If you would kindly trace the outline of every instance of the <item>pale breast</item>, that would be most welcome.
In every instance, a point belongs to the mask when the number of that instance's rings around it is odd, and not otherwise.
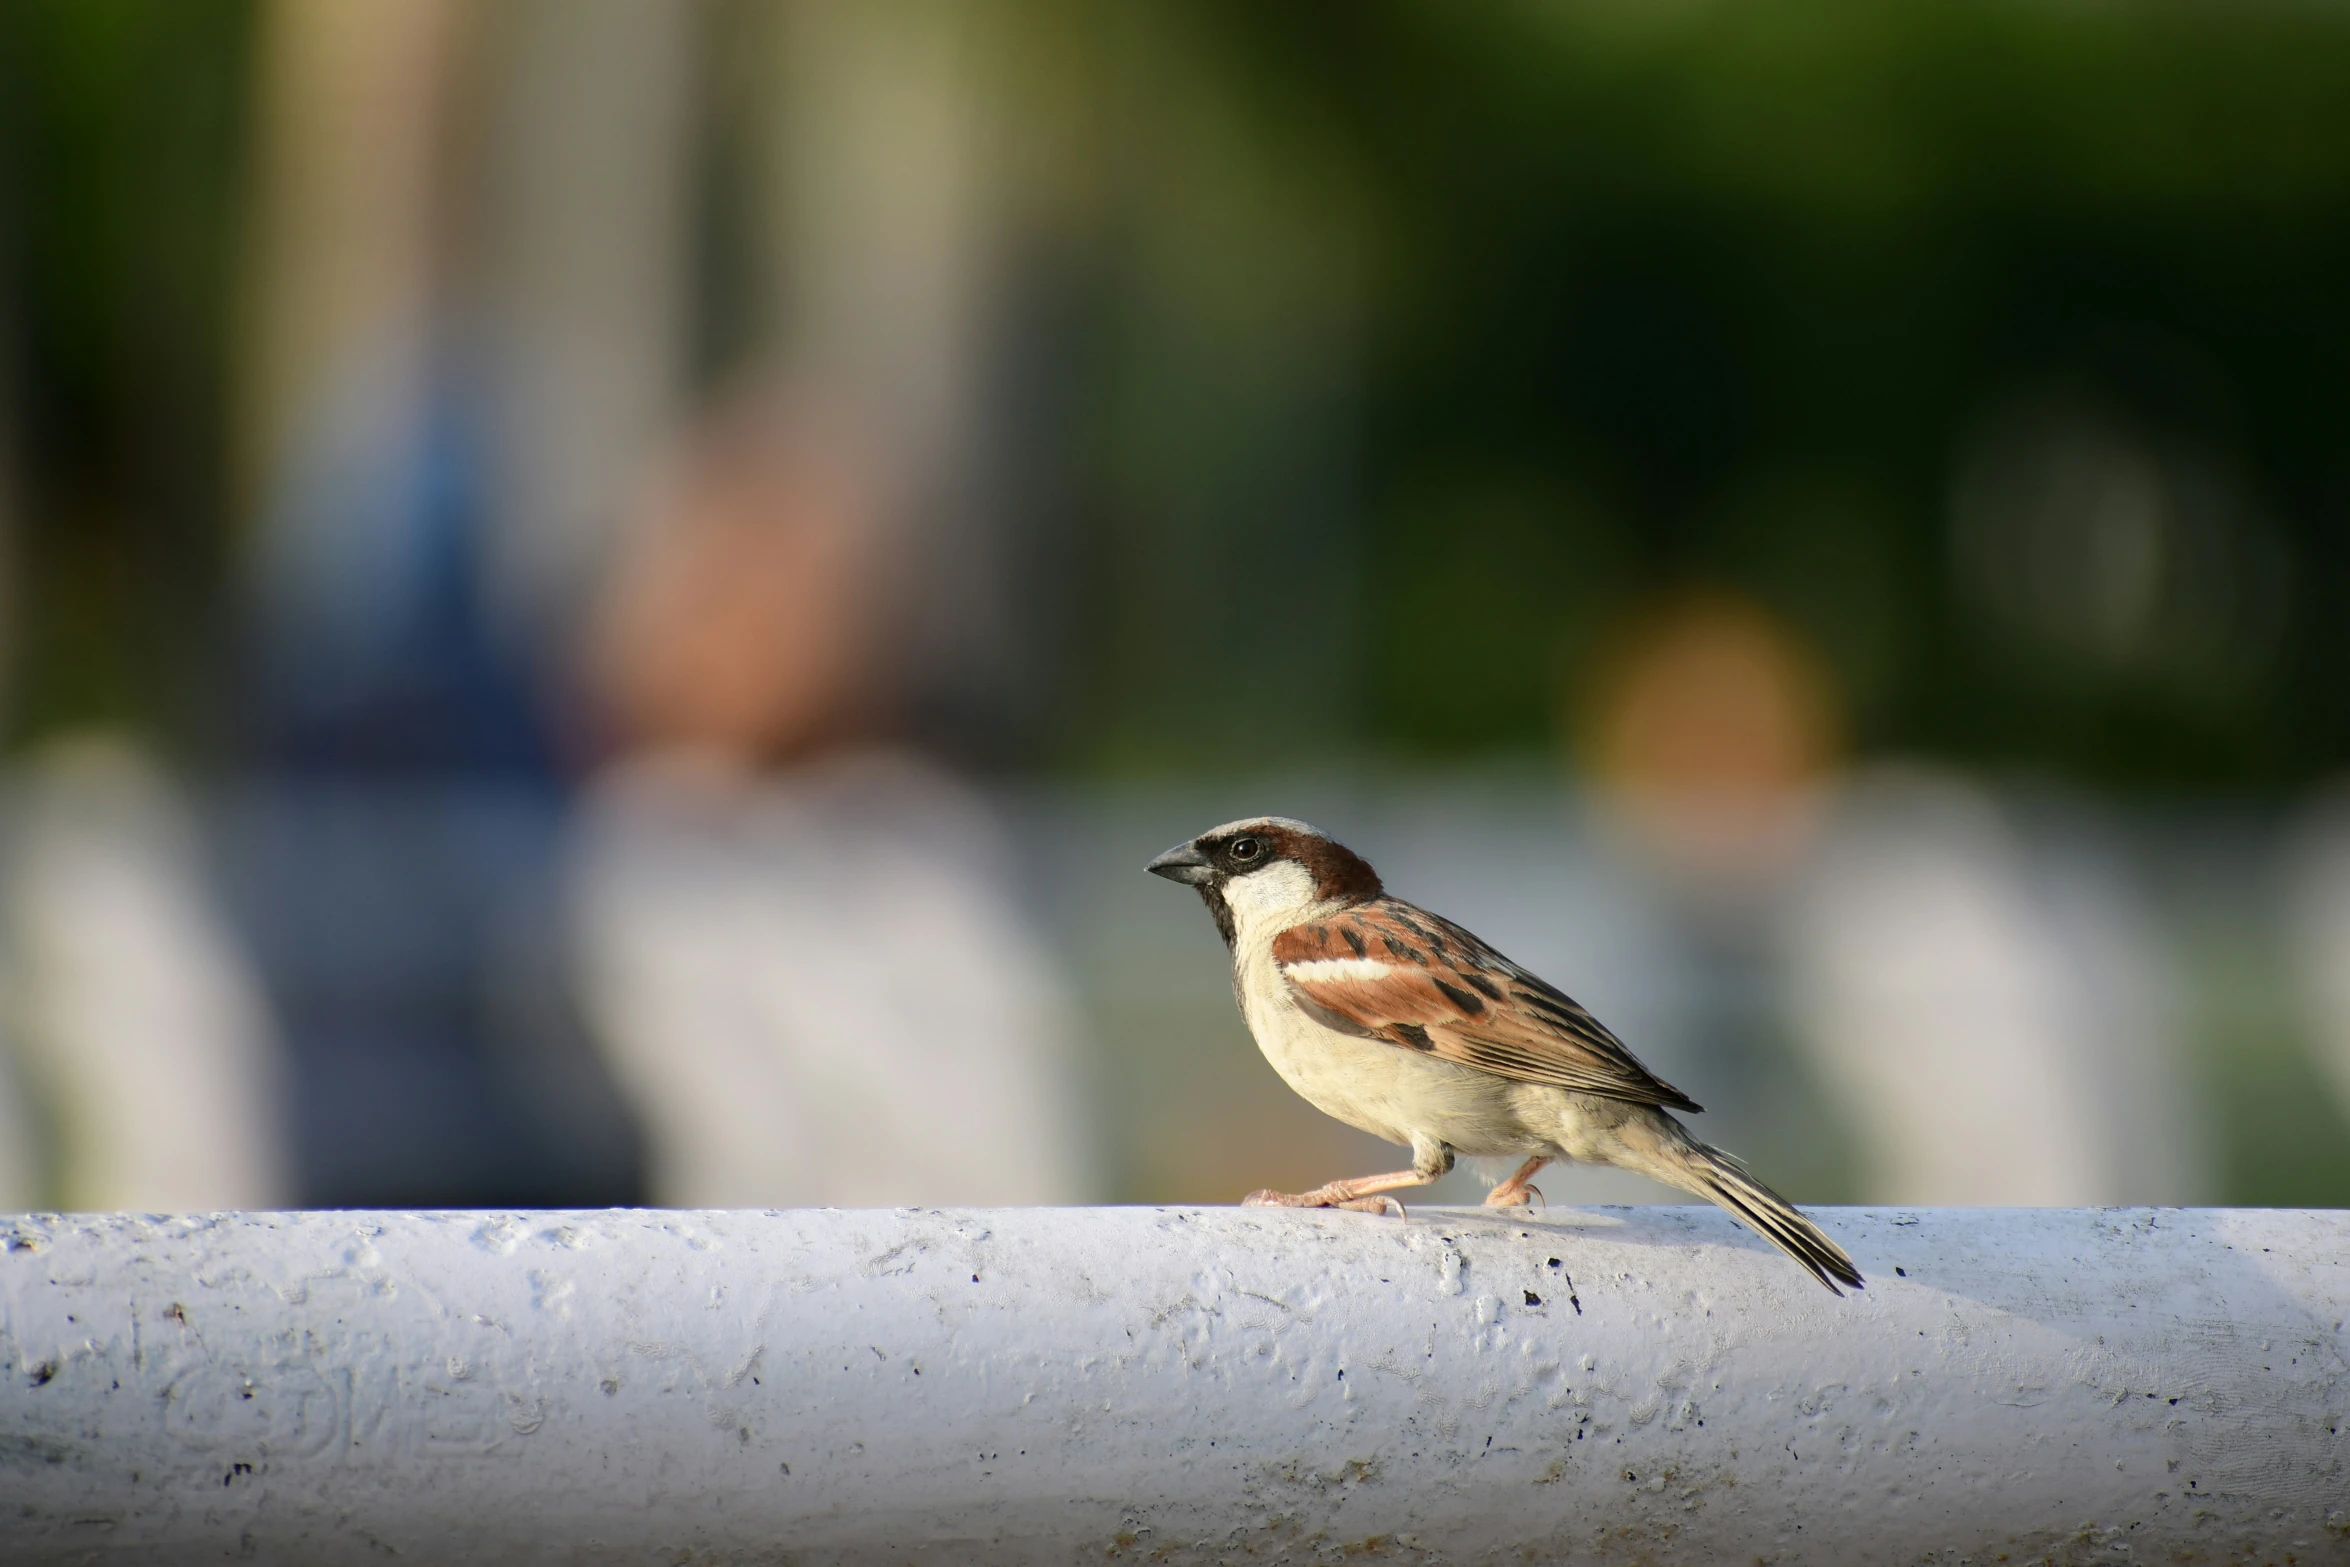
[[[1382,1040],[1357,1037],[1326,1026],[1301,1009],[1272,961],[1269,941],[1236,964],[1236,988],[1245,1021],[1270,1065],[1294,1091],[1325,1113],[1394,1144],[1442,1143],[1465,1155],[1534,1152],[1547,1144],[1518,1115],[1510,1083],[1490,1074],[1418,1054]]]

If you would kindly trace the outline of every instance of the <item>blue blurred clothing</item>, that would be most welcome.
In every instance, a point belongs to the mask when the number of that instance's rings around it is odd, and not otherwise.
[[[486,423],[461,379],[442,378],[413,406],[383,388],[350,387],[298,435],[257,561],[248,730],[260,778],[229,810],[235,905],[261,962],[289,1048],[298,1192],[313,1205],[605,1204],[633,1201],[639,1191],[633,1131],[571,1016],[559,954],[538,935],[552,929],[555,851],[566,800],[531,655],[517,629],[498,622],[484,588]]]

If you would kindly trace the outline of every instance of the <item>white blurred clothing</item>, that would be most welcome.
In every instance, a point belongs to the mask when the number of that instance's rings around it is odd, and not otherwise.
[[[905,755],[866,752],[769,778],[723,773],[679,759],[648,759],[620,768],[593,792],[579,831],[572,902],[578,964],[589,1023],[646,1127],[653,1200],[673,1206],[1009,1204],[1081,1201],[1093,1194],[1075,1081],[1075,1016],[1045,950],[1014,904],[1006,843],[981,801],[939,772]]]
[[[56,1201],[67,1208],[179,1211],[283,1206],[290,1198],[289,1153],[282,1123],[283,1066],[280,1046],[260,981],[206,888],[194,828],[171,785],[135,748],[113,741],[86,741],[50,749],[19,779],[0,914],[13,1045],[49,1126]]]
[[[28,1101],[7,1040],[0,1037],[0,1212],[21,1212],[41,1207],[44,1196],[35,1107]],[[0,1006],[4,1006],[7,998],[0,994]]]
[[[1863,1199],[1876,1203],[2069,1205],[2190,1202],[2206,1195],[2201,1127],[2189,1115],[2168,987],[2155,940],[2115,876],[2091,855],[2031,855],[1986,797],[1956,780],[1906,775],[1857,784],[1837,810],[1788,925],[1792,1020],[1824,1083],[1842,1102],[1863,1150]]]

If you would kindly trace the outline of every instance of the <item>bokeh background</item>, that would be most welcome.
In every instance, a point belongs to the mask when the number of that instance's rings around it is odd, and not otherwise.
[[[1395,1156],[1290,1097],[1246,1040],[1205,914],[1140,866],[1173,841],[1241,814],[1300,814],[1595,1008],[1773,1182],[1805,1202],[2350,1202],[2350,12],[2284,3],[2093,7],[2029,0],[1289,5],[880,0],[3,0],[0,66],[0,1207],[1206,1201],[1391,1167]],[[1552,1201],[1660,1199],[1626,1176],[1546,1175]]]

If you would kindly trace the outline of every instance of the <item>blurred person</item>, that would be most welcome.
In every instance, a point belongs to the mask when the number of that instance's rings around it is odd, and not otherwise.
[[[1824,1082],[1843,1101],[1862,1140],[1866,1200],[1903,1203],[2069,1205],[2190,1202],[2206,1197],[2202,1128],[2189,1111],[2171,995],[2156,940],[2113,867],[2077,844],[2029,844],[1980,789],[1946,776],[1886,772],[1847,788],[1787,913],[1786,946],[1794,1023]]]
[[[767,388],[735,397],[685,437],[621,552],[586,654],[590,681],[617,730],[621,751],[592,789],[576,842],[574,924],[586,1013],[646,1128],[653,1198],[681,1206],[1055,1202],[1090,1196],[1088,1149],[1072,1076],[1075,1023],[1058,977],[1013,899],[1019,863],[982,801],[899,739],[907,669],[905,503],[852,423],[810,396]]]
[[[1749,599],[1716,588],[1671,601],[1632,625],[1603,669],[1586,741],[1606,814],[1675,894],[1710,965],[1776,1000],[1797,1051],[1858,1147],[1857,1195],[1868,1201],[2078,1203],[2186,1201],[2203,1194],[2201,1134],[2184,1101],[2184,1069],[2157,943],[2114,866],[2075,840],[2029,848],[1988,797],[1955,779],[1845,773],[1843,700],[1830,668],[1794,626]],[[1755,1066],[1744,1039],[1719,1051],[1721,1072]],[[1764,1021],[1755,1010],[1722,1021],[1747,1034]]]
[[[686,164],[685,10],[602,0],[464,6],[441,0],[270,1],[258,12],[254,171],[240,347],[241,480],[258,515],[244,543],[244,717],[256,776],[230,795],[234,903],[270,983],[290,1049],[295,1162],[304,1201],[359,1206],[563,1205],[633,1201],[639,1194],[634,1133],[569,1005],[560,954],[549,943],[569,776],[555,685],[566,621],[610,520],[597,510],[666,426],[680,338],[677,188]]]
[[[62,1208],[176,1211],[287,1206],[293,1194],[283,1118],[284,1071],[277,1033],[258,978],[212,892],[188,809],[165,775],[131,742],[106,736],[56,743],[38,754],[15,780],[4,879],[0,879],[0,975],[20,1066],[46,1124],[50,1199]]]
[[[287,467],[253,558],[245,715],[256,774],[235,792],[236,907],[261,958],[289,1038],[301,1194],[310,1204],[371,1206],[559,1205],[627,1201],[638,1195],[633,1138],[574,1020],[563,1015],[559,961],[531,943],[553,907],[567,791],[558,727],[530,646],[484,581],[499,517],[490,503],[476,410],[453,376],[426,384],[413,404],[328,396],[289,444]],[[343,368],[366,380],[365,354]]]
[[[1757,602],[1711,587],[1670,600],[1632,622],[1600,665],[1583,724],[1583,745],[1602,809],[1620,831],[1684,888],[1712,896],[1767,890],[1810,848],[1827,782],[1841,763],[1845,741],[1841,703],[1826,665],[1800,635]]]
[[[1842,1106],[1824,1098],[1786,1025],[1781,920],[1846,763],[1845,700],[1830,665],[1801,628],[1744,592],[1705,583],[1633,608],[1599,648],[1571,719],[1591,785],[1589,823],[1618,881],[1643,889],[1684,973],[1678,1003],[1689,1064],[1668,1063],[1715,1111],[1708,1134],[1751,1150],[1809,1199],[1850,1198],[1851,1157]]]

